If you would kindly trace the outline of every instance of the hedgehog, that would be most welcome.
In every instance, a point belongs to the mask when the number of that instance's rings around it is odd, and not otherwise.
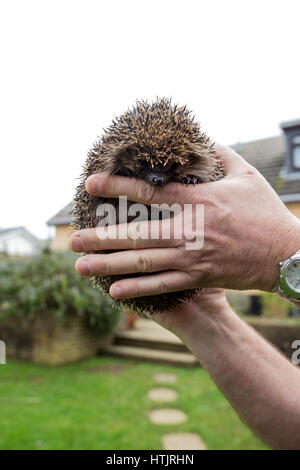
[[[154,186],[163,186],[171,182],[194,185],[218,180],[223,177],[223,169],[212,144],[206,134],[201,131],[201,127],[187,107],[173,104],[171,98],[158,98],[154,101],[137,100],[134,106],[119,117],[113,119],[111,124],[89,152],[84,166],[82,175],[74,197],[73,220],[72,226],[78,230],[99,226],[100,218],[96,213],[97,207],[103,203],[112,203],[116,210],[118,224],[118,199],[106,199],[90,195],[86,192],[85,181],[90,175],[100,172],[108,174],[139,178]],[[129,299],[113,300],[116,305],[131,309],[136,313],[149,315],[157,313],[166,309],[170,310],[190,299],[197,293],[199,289],[191,289],[181,291]],[[133,274],[103,276],[97,275],[92,278],[92,285],[100,287],[103,293],[109,295],[109,288],[115,282],[121,279],[142,275],[140,272]],[[108,251],[93,251],[93,253],[108,253]],[[127,201],[129,206],[135,202]],[[133,219],[128,216],[127,223]],[[150,209],[148,212],[150,220]]]

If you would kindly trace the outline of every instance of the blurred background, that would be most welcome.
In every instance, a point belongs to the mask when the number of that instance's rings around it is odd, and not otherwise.
[[[137,99],[153,99],[157,96],[167,96],[192,110],[204,130],[215,140],[232,146],[262,173],[290,210],[300,218],[300,107],[299,22],[300,6],[298,0],[248,1],[188,0],[183,3],[176,0],[159,2],[71,0],[0,0],[0,130],[1,180],[0,245],[0,449],[261,449],[266,448],[241,422],[196,360],[176,337],[145,318],[137,318],[129,311],[118,311],[74,271],[74,257],[68,250],[73,194],[88,150],[114,117],[125,111]],[[227,292],[234,309],[290,358],[292,340],[300,337],[299,310],[273,295],[251,292]]]

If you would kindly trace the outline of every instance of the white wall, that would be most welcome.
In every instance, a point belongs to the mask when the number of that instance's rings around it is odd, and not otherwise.
[[[8,236],[5,238],[0,240],[0,252],[5,252],[11,255],[30,255],[34,253],[35,249],[35,245],[31,242],[22,234],[16,234],[9,237]]]

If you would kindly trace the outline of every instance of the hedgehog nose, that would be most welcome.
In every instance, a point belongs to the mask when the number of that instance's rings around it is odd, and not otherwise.
[[[165,185],[166,181],[166,177],[165,179],[164,175],[154,175],[152,178],[152,182],[151,180],[152,185],[162,186]]]

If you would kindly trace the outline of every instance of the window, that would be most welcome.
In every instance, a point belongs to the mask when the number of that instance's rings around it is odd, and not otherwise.
[[[295,136],[291,139],[291,159],[292,157],[291,165],[292,169],[296,171],[300,171],[300,134]]]

